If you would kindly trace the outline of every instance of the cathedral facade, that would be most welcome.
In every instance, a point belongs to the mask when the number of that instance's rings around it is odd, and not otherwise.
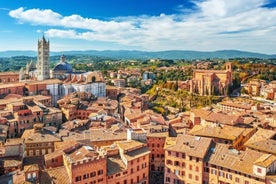
[[[37,51],[38,55],[37,56],[37,61],[36,65],[32,60],[30,63],[27,63],[25,71],[22,67],[19,73],[19,79],[20,81],[27,80],[38,80],[40,81],[45,80],[50,78],[49,60],[50,46],[49,39],[47,42],[46,40],[44,36],[43,36],[41,40],[38,40]]]
[[[195,70],[193,73],[193,77],[191,81],[190,82],[190,92],[192,93],[196,93],[202,95],[227,95],[229,88],[232,84],[232,74],[233,76],[232,67],[232,63],[230,62],[225,63],[226,69],[224,70]]]

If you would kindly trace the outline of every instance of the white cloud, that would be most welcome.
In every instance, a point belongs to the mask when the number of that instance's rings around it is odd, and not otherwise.
[[[9,15],[22,23],[28,23],[38,25],[51,26],[45,33],[48,37],[55,37],[97,41],[109,43],[117,43],[126,47],[133,46],[145,50],[168,50],[172,49],[191,50],[208,50],[231,49],[236,49],[271,53],[275,52],[276,44],[275,45],[276,38],[275,34],[276,30],[276,9],[270,9],[262,7],[266,2],[266,0],[207,0],[194,1],[199,11],[189,12],[182,6],[177,7],[179,8],[183,7],[182,13],[170,15],[162,14],[158,16],[116,17],[108,21],[90,18],[85,18],[79,15],[63,16],[51,10],[30,9],[26,11],[22,8],[10,11]],[[275,46],[271,47],[271,42]]]
[[[32,9],[24,11],[24,10],[22,7],[15,10],[11,10],[9,13],[10,16],[14,18],[15,18],[21,22],[28,22],[34,24],[41,25],[58,25],[58,23],[61,17],[62,17],[60,14],[56,13],[51,10],[47,9],[48,10]]]

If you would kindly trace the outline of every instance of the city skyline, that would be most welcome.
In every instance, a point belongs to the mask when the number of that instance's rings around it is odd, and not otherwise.
[[[154,0],[150,1],[142,0],[129,1],[125,0],[97,1],[61,1],[58,3],[49,1],[45,2],[40,0],[28,0],[24,1],[12,0],[7,2],[0,2],[0,21],[2,25],[0,29],[0,38],[3,42],[0,46],[0,51],[11,50],[36,50],[36,42],[43,34],[51,43],[51,51],[86,50],[138,50],[151,51],[174,50],[188,50],[209,51],[231,49],[270,54],[275,54],[276,42],[276,4],[274,0],[248,0],[240,1],[236,0],[232,1],[220,0],[203,0],[184,1],[180,0],[170,1],[164,0],[158,1]]]

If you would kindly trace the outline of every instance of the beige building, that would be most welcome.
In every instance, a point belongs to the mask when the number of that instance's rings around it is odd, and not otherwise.
[[[165,167],[164,184],[170,184],[174,183],[180,184],[189,183],[193,184],[200,183],[206,183],[207,181],[204,177],[203,170],[204,172],[204,159],[212,143],[212,138],[207,138],[188,135],[179,135],[175,141],[167,140],[165,146]]]
[[[236,127],[227,125],[223,125],[219,124],[218,125],[212,126],[207,126],[197,125],[192,128],[189,132],[190,135],[192,135],[212,138],[215,142],[227,144],[235,149],[240,150],[244,149],[244,143],[256,132],[256,128],[248,128]]]
[[[226,145],[222,144],[217,144],[211,148],[207,157],[206,158],[207,163],[205,163],[205,171],[208,171],[209,175],[209,184],[235,184],[239,183],[246,184],[263,184],[268,183],[270,184],[275,183],[276,157],[270,154],[264,154],[264,153],[252,150],[248,150],[239,152],[239,151],[231,149]]]

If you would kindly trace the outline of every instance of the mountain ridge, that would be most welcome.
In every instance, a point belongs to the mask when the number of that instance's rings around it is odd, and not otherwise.
[[[55,52],[56,51],[50,52],[50,56],[55,56],[63,54],[68,55],[83,55],[103,57],[111,58],[116,59],[149,59],[153,58],[166,59],[199,59],[218,58],[222,59],[237,58],[256,58],[267,59],[276,58],[276,54],[265,54],[245,51],[235,50],[229,50],[207,51],[180,50],[155,51],[149,51],[127,50],[105,50],[101,51],[95,50],[85,50],[81,51],[75,50],[71,50],[73,51]],[[24,51],[11,50],[7,51],[0,51],[0,57],[6,57],[23,56],[36,57],[38,52],[29,50]]]

